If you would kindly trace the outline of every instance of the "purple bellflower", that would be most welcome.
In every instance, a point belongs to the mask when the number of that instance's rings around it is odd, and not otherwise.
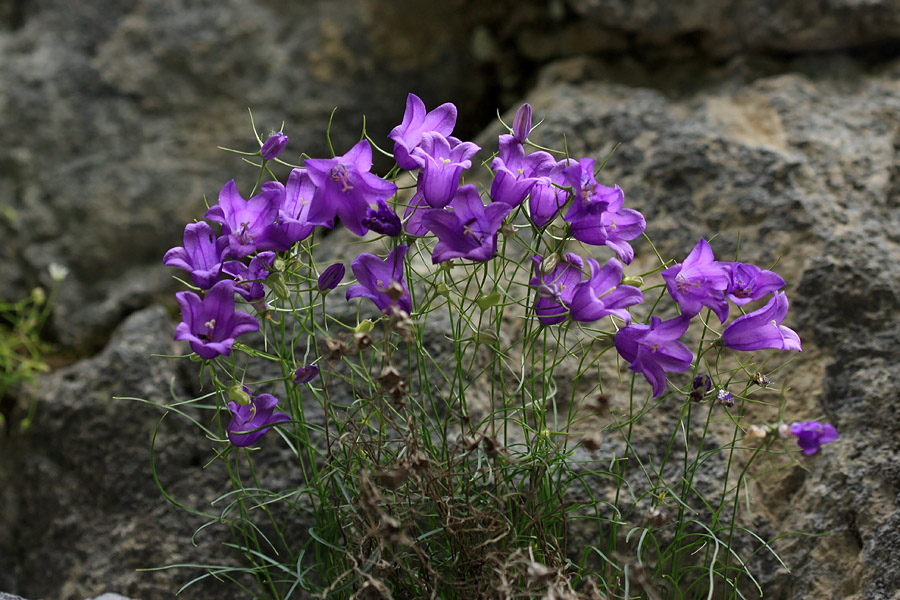
[[[252,445],[257,441],[277,423],[290,421],[290,417],[283,413],[275,411],[278,400],[274,395],[264,393],[253,397],[249,405],[242,405],[235,402],[228,402],[227,406],[233,416],[227,427],[227,434],[230,441],[235,447],[246,447]],[[249,394],[250,390],[244,386],[244,391]]]
[[[228,240],[224,237],[216,237],[211,227],[205,222],[189,223],[185,228],[183,236],[184,247],[175,247],[166,252],[163,262],[167,266],[172,266],[183,269],[189,272],[192,280],[198,287],[205,290],[210,288],[219,280],[222,268],[222,262],[228,250]]]
[[[552,161],[552,156],[550,161],[543,161],[535,165],[534,176],[536,180],[530,191],[528,206],[531,219],[538,228],[542,228],[551,222],[560,212],[568,200],[568,192],[562,187],[566,185],[564,172],[571,164],[571,160]]]
[[[696,316],[705,305],[716,314],[723,324],[728,317],[729,307],[724,294],[730,280],[728,265],[715,260],[713,251],[707,241],[701,238],[683,263],[677,264],[663,271],[662,276],[666,283],[668,292],[681,308],[683,315]]]
[[[275,158],[282,153],[290,139],[281,131],[273,134],[262,144],[261,151],[261,157],[265,160],[270,160]]]
[[[551,325],[563,322],[568,314],[570,305],[578,285],[583,281],[584,265],[582,258],[573,253],[569,253],[555,264],[551,270],[544,266],[544,259],[538,255],[531,258],[534,263],[535,275],[530,281],[530,285],[537,288],[537,299],[535,303],[535,312],[543,325]]]
[[[691,320],[688,314],[664,321],[653,315],[650,325],[640,324],[631,324],[619,330],[615,335],[614,344],[620,355],[631,364],[629,369],[638,373],[642,373],[653,388],[653,398],[662,395],[666,387],[666,372],[681,372],[690,368],[693,356],[690,350],[678,340],[687,330]]]
[[[515,207],[522,203],[538,180],[535,173],[547,164],[551,165],[555,162],[549,153],[541,151],[526,156],[522,145],[513,135],[501,135],[499,139],[499,150],[498,154],[491,163],[491,168],[494,174],[490,195],[494,202],[503,202]]]
[[[410,153],[422,165],[423,171],[419,176],[417,189],[421,191],[426,202],[433,208],[443,208],[453,199],[459,186],[462,170],[471,168],[471,158],[481,148],[472,142],[460,142],[453,139],[449,140],[439,133],[425,131],[419,146]]]
[[[446,137],[450,135],[455,127],[457,116],[457,108],[451,103],[446,103],[427,113],[424,103],[416,94],[409,93],[407,100],[406,107],[401,124],[395,127],[387,136],[395,142],[394,149],[394,159],[400,167],[407,170],[414,170],[425,167],[420,157],[412,156],[412,152],[422,141],[424,132],[433,132]]]
[[[304,162],[310,178],[317,188],[307,217],[308,222],[325,225],[332,222],[336,215],[351,232],[362,237],[369,229],[362,223],[368,214],[369,206],[378,200],[390,197],[396,192],[397,186],[370,172],[372,165],[372,152],[370,143],[365,138],[352,147],[346,154],[329,159],[309,159]]]
[[[193,351],[202,358],[208,360],[220,355],[229,356],[236,338],[245,333],[259,330],[259,325],[255,317],[247,313],[235,311],[235,283],[229,280],[222,280],[214,285],[202,299],[192,292],[178,292],[176,296],[182,315],[182,322],[177,325],[174,339],[188,341]]]
[[[284,187],[279,182],[267,182],[261,186],[261,192],[246,202],[238,191],[235,183],[232,179],[220,190],[219,203],[208,210],[205,218],[222,224],[222,234],[227,237],[232,257],[237,259],[242,258],[258,250],[284,251],[291,246],[280,229],[275,222],[284,199]]]
[[[402,225],[399,217],[384,200],[378,198],[376,210],[370,207],[367,211],[367,215],[362,221],[363,226],[367,227],[371,230],[377,233],[393,237],[399,236],[402,231]]]
[[[821,423],[814,421],[808,422],[795,422],[790,425],[790,433],[797,437],[798,444],[801,448],[804,455],[811,455],[817,453],[821,445],[833,442],[839,439],[839,435],[834,426],[828,423]]]
[[[450,207],[443,209],[437,208],[428,210],[422,217],[422,223],[438,237],[439,241],[434,248],[432,258],[434,264],[455,258],[463,258],[478,262],[490,259],[497,250],[497,235],[500,225],[513,207],[504,203],[491,203],[488,207],[484,205],[474,184],[460,187]]]
[[[423,236],[428,233],[428,229],[422,222],[422,216],[431,209],[425,200],[422,192],[417,190],[410,200],[404,215],[404,228],[407,234],[417,236]]]
[[[646,223],[643,216],[639,211],[623,208],[624,194],[618,185],[613,188],[604,188],[604,190],[612,190],[616,193],[605,194],[605,199],[597,203],[597,207],[606,202],[606,209],[598,213],[588,214],[577,220],[571,222],[570,229],[573,237],[585,243],[596,245],[605,245],[613,250],[624,263],[630,264],[634,257],[634,250],[628,242],[640,236],[646,228]]]
[[[316,188],[305,169],[296,168],[291,171],[285,189],[285,195],[283,203],[278,213],[278,224],[286,239],[291,243],[302,241],[312,234],[315,224],[308,222],[308,216],[312,199],[315,193]],[[333,227],[333,221],[324,224],[329,227]]]
[[[624,195],[619,187],[611,188],[602,185],[597,182],[594,175],[594,166],[595,160],[591,158],[581,158],[579,162],[567,166],[563,172],[566,184],[572,187],[574,191],[574,199],[572,205],[564,217],[567,222],[574,223],[586,217],[596,215],[607,210],[610,203],[615,196]]]
[[[643,296],[638,288],[628,285],[621,285],[623,270],[622,264],[613,257],[601,268],[596,260],[588,257],[587,262],[592,270],[589,279],[577,284],[569,306],[570,314],[573,320],[583,322],[592,322],[609,315],[614,315],[629,324],[632,316],[625,308],[643,302]]]
[[[759,300],[767,295],[780,289],[785,286],[785,280],[772,271],[762,269],[754,265],[737,262],[725,263],[728,267],[730,278],[729,284],[726,290],[726,296],[737,305],[743,305],[755,300]]]
[[[532,108],[530,104],[524,103],[517,111],[513,121],[512,132],[513,137],[520,143],[524,143],[530,133],[532,124]]]
[[[269,251],[258,254],[251,259],[249,266],[240,261],[227,261],[223,267],[223,271],[232,276],[235,281],[234,291],[247,301],[252,303],[264,298],[266,293],[264,283],[263,283],[274,263],[276,253]]]
[[[324,270],[318,278],[317,283],[317,287],[320,292],[325,293],[336,288],[339,283],[343,280],[346,270],[343,263],[338,262],[331,265]]]
[[[393,305],[409,314],[412,310],[412,303],[410,294],[404,280],[404,257],[409,247],[403,245],[399,245],[389,253],[387,257],[383,260],[373,254],[363,253],[351,262],[351,268],[359,283],[348,288],[346,295],[347,299],[362,297],[372,300],[380,310],[388,313]]]
[[[781,324],[787,313],[789,304],[785,292],[776,292],[773,298],[763,307],[755,311],[739,317],[726,327],[722,334],[722,341],[725,346],[735,350],[744,351],[750,351],[770,348],[774,349],[802,351],[800,338],[793,330]]]

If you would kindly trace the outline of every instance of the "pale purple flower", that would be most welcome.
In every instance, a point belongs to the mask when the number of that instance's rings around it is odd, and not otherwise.
[[[210,208],[206,215],[207,219],[222,224],[222,234],[227,237],[232,257],[238,259],[248,255],[257,250],[267,250],[282,251],[289,248],[290,244],[279,227],[274,224],[284,199],[284,186],[277,182],[267,182],[261,186],[261,192],[246,202],[238,191],[235,183],[232,179],[220,191],[218,204]]]
[[[530,104],[524,103],[518,110],[514,118],[512,129],[512,134],[519,143],[524,143],[531,131],[532,119],[532,108]]]
[[[211,227],[205,222],[189,223],[185,228],[183,236],[184,247],[175,247],[166,252],[163,261],[165,265],[180,268],[189,272],[192,280],[198,287],[205,290],[211,287],[219,280],[222,268],[222,262],[228,251],[228,239],[224,237],[216,237]]]
[[[377,233],[393,237],[399,236],[402,231],[402,225],[398,216],[384,200],[378,198],[376,210],[370,207],[367,211],[367,215],[362,221],[363,226],[367,227],[371,230]]]
[[[773,298],[762,308],[737,318],[725,328],[722,334],[722,341],[725,346],[735,350],[744,351],[750,351],[769,348],[774,349],[802,351],[800,338],[793,330],[781,324],[787,313],[789,305],[788,300],[784,292],[776,292]]]
[[[404,279],[404,257],[409,247],[403,245],[399,245],[389,253],[384,260],[372,254],[362,252],[351,264],[351,268],[359,283],[348,288],[346,298],[364,297],[373,301],[379,309],[388,313],[393,305],[409,314],[412,310],[412,301]]]
[[[308,217],[311,204],[316,188],[305,169],[295,168],[290,173],[285,189],[285,197],[278,214],[278,225],[289,242],[298,242],[307,238],[313,231],[315,227],[314,223],[309,222]],[[322,223],[329,227],[333,227],[333,221]]]
[[[538,298],[535,303],[535,312],[543,325],[551,325],[563,322],[568,314],[570,305],[577,286],[583,281],[584,263],[581,257],[573,253],[568,253],[557,262],[549,272],[545,273],[544,258],[537,256],[532,257],[535,275],[528,284],[536,288]]]
[[[726,296],[739,306],[762,298],[773,292],[779,290],[785,286],[785,280],[772,271],[762,269],[755,265],[736,262],[722,264],[727,265],[730,278],[729,284],[726,290]]]
[[[502,222],[512,209],[510,205],[503,203],[491,203],[488,207],[484,205],[474,185],[467,185],[460,188],[450,207],[430,209],[422,217],[422,223],[440,239],[434,248],[432,258],[434,264],[455,258],[463,258],[479,262],[490,259],[497,250],[497,233]]]
[[[729,408],[734,406],[735,402],[733,394],[728,391],[724,389],[719,389],[716,394],[716,398],[719,403]]]
[[[678,340],[687,330],[690,323],[690,317],[685,315],[664,321],[652,315],[650,325],[632,323],[616,332],[614,340],[615,347],[621,356],[630,363],[630,370],[643,374],[652,387],[654,398],[664,394],[666,384],[666,372],[681,372],[690,368],[693,356],[690,350]]]
[[[202,299],[192,292],[178,292],[176,296],[182,315],[182,322],[177,325],[174,340],[189,341],[192,350],[202,358],[208,360],[220,355],[229,356],[236,338],[245,333],[258,330],[259,325],[255,317],[247,313],[235,311],[235,283],[229,280],[222,280],[213,286]]]
[[[275,158],[283,152],[290,138],[280,131],[273,134],[262,144],[261,151],[261,157],[265,160],[270,160]]]
[[[711,309],[723,324],[728,317],[729,307],[724,294],[730,280],[728,265],[715,260],[713,252],[707,241],[701,238],[684,262],[675,265],[663,271],[662,276],[666,283],[668,292],[681,308],[683,314],[691,316],[697,315],[704,305]]]
[[[284,413],[274,411],[279,400],[274,395],[264,393],[253,397],[249,405],[242,405],[235,402],[228,402],[227,406],[233,417],[226,430],[229,440],[235,447],[246,447],[252,445],[257,441],[276,424],[292,420]],[[244,390],[249,394],[250,390],[245,386]]]
[[[293,383],[301,384],[310,382],[319,375],[319,367],[314,364],[307,364],[295,369]]]
[[[412,151],[412,155],[422,167],[423,171],[418,178],[417,189],[421,191],[426,202],[433,208],[441,208],[447,205],[456,194],[460,181],[462,171],[471,167],[471,158],[481,148],[470,142],[460,142],[456,140],[449,140],[439,133],[425,132],[418,147]]]
[[[623,270],[622,264],[614,258],[610,258],[602,268],[596,260],[588,257],[587,262],[591,270],[589,279],[577,284],[569,304],[570,314],[573,320],[583,322],[592,322],[609,315],[613,315],[623,320],[627,324],[632,318],[626,308],[643,302],[643,296],[638,288],[628,285],[621,285]]]
[[[337,216],[350,231],[357,235],[363,236],[369,229],[362,223],[368,214],[369,206],[378,200],[391,197],[397,191],[397,186],[370,172],[372,165],[372,149],[367,139],[359,142],[344,155],[329,159],[307,159],[305,163],[308,174],[316,188],[307,218],[310,223],[327,225]]]
[[[798,444],[801,448],[804,455],[811,455],[817,453],[821,445],[833,442],[839,439],[839,435],[834,426],[828,423],[821,423],[814,421],[808,422],[795,422],[790,425],[790,433],[797,437]]]
[[[317,287],[320,292],[326,293],[336,288],[338,284],[342,281],[345,275],[345,267],[343,263],[338,262],[333,264],[326,268],[318,278],[317,283]]]
[[[394,149],[394,158],[400,167],[407,170],[412,170],[424,168],[420,158],[411,156],[412,151],[421,143],[424,132],[434,132],[446,137],[451,134],[456,123],[457,115],[457,108],[451,103],[446,103],[427,113],[423,100],[414,94],[410,93],[407,99],[406,107],[401,124],[395,127],[387,136],[395,142]]]

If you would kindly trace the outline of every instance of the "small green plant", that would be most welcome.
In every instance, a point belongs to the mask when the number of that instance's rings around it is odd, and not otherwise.
[[[176,294],[182,315],[174,339],[187,341],[211,392],[163,407],[188,418],[219,448],[214,456],[229,472],[234,490],[193,512],[230,532],[246,566],[205,565],[193,582],[209,577],[231,580],[253,597],[283,599],[310,593],[319,598],[740,598],[759,589],[747,564],[753,554],[775,550],[748,527],[745,508],[754,459],[786,452],[779,439],[796,439],[805,455],[838,438],[829,423],[782,423],[784,390],[771,390],[774,350],[800,351],[800,337],[783,324],[788,306],[781,276],[753,265],[716,260],[711,244],[702,238],[682,262],[664,259],[646,236],[642,213],[625,207],[622,189],[600,185],[594,158],[575,159],[531,143],[531,106],[522,106],[486,168],[490,190],[461,183],[479,147],[450,137],[457,115],[451,103],[427,113],[421,100],[410,94],[402,123],[391,132],[393,155],[365,136],[347,153],[294,166],[277,160],[289,140],[279,131],[244,158],[258,170],[249,202],[231,180],[205,215],[222,233],[204,221],[186,225],[183,246],[168,251],[163,262],[190,273],[189,290]],[[346,265],[317,262],[319,240],[338,220],[359,239],[361,252],[350,264],[353,280],[345,285]],[[293,484],[270,490],[257,448],[276,443],[287,447]],[[383,178],[371,173],[373,148],[394,158],[396,166]],[[778,421],[762,426],[757,410],[770,403]],[[644,240],[652,255],[636,262],[633,240]],[[271,169],[274,163],[293,167],[284,185]],[[411,175],[416,189],[399,189],[405,173]],[[645,267],[629,276],[624,269],[638,263]]]
[[[49,295],[40,287],[34,288],[29,295],[15,302],[0,301],[0,426],[9,426],[8,416],[16,404],[16,396],[22,392],[22,386],[33,382],[35,376],[50,369],[44,360],[48,345],[41,339],[41,332],[51,313],[52,305],[59,284],[66,276],[65,268],[52,264],[50,270],[53,283]],[[34,402],[29,402],[26,416],[19,421],[19,427],[24,430],[31,425],[35,406]]]

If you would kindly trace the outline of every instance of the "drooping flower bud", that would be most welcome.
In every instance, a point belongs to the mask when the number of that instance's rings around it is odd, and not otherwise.
[[[293,383],[301,384],[309,382],[319,375],[319,369],[317,365],[313,364],[307,364],[296,369],[294,375]]]
[[[251,397],[247,388],[239,383],[235,383],[235,384],[226,388],[226,394],[229,399],[241,405],[248,406],[251,402]]]
[[[319,277],[317,281],[317,286],[320,292],[326,293],[336,288],[337,286],[344,278],[346,269],[343,263],[334,263],[325,269]]]
[[[265,160],[270,160],[275,158],[282,153],[289,139],[286,135],[279,131],[279,132],[272,134],[263,144],[261,150],[261,157]]]
[[[514,138],[521,143],[524,143],[530,133],[532,120],[532,108],[529,103],[524,103],[518,110],[515,116],[512,131]]]

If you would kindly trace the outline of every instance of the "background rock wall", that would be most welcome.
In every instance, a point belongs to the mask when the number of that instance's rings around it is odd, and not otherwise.
[[[335,105],[334,145],[339,153],[358,137],[364,112],[369,132],[377,141],[399,122],[408,90],[421,95],[429,107],[452,100],[460,107],[458,134],[467,139],[492,126],[495,109],[509,110],[526,98],[546,118],[540,139],[556,146],[565,132],[572,155],[603,156],[620,143],[603,179],[623,186],[630,205],[647,216],[648,233],[666,254],[684,256],[700,236],[718,234],[716,250],[732,252],[740,233],[742,257],[762,263],[774,262],[789,284],[790,323],[804,339],[804,352],[791,369],[791,414],[833,421],[843,438],[784,477],[760,483],[760,522],[771,531],[832,532],[828,537],[790,538],[779,549],[793,573],[768,564],[761,583],[770,598],[900,598],[900,422],[897,409],[900,332],[900,2],[887,0],[821,2],[605,0],[395,2],[390,0],[286,1],[97,0],[80,4],[55,0],[2,0],[0,9],[0,297],[14,300],[48,279],[47,266],[54,261],[70,267],[49,331],[72,363],[42,378],[35,389],[39,412],[31,430],[0,432],[0,590],[25,596],[82,600],[110,590],[138,598],[167,597],[189,577],[182,571],[138,573],[135,568],[221,556],[217,539],[191,549],[187,539],[199,523],[164,503],[149,474],[148,444],[159,417],[154,408],[110,400],[116,394],[159,400],[194,390],[182,368],[148,354],[172,352],[172,322],[157,301],[172,307],[174,286],[160,258],[224,182],[241,173],[239,159],[216,150],[216,145],[249,149],[249,106],[262,132],[285,125],[292,155],[325,153],[324,126]],[[209,449],[183,441],[178,424],[165,423],[160,466],[175,494],[200,504],[222,491],[221,473],[200,470]],[[210,582],[209,593],[234,593]],[[24,397],[8,417],[20,418]]]

